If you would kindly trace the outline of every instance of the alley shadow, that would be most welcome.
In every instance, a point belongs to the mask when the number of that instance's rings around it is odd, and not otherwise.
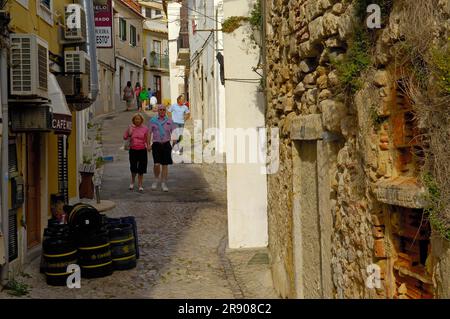
[[[106,214],[111,217],[132,216],[136,218],[138,228],[139,246],[141,257],[138,261],[137,268],[124,272],[116,272],[111,276],[119,281],[127,278],[140,292],[138,298],[152,298],[155,285],[165,285],[165,272],[176,263],[182,267],[207,268],[206,252],[201,252],[191,258],[199,264],[190,265],[188,260],[181,261],[179,250],[185,250],[185,237],[192,233],[192,224],[199,221],[197,217],[200,210],[206,209],[214,212],[210,218],[211,229],[201,229],[205,232],[213,232],[218,239],[226,236],[226,204],[216,200],[214,193],[200,171],[198,165],[188,164],[175,164],[170,166],[168,184],[170,192],[164,192],[159,188],[155,191],[151,190],[151,184],[154,180],[153,173],[153,163],[150,152],[147,173],[144,177],[144,193],[127,189],[130,183],[130,174],[128,158],[128,152],[121,149],[123,134],[129,124],[126,119],[135,113],[123,114],[121,113],[114,117],[104,118],[102,123],[103,139],[103,155],[108,156],[113,156],[114,160],[105,165],[101,193],[102,198],[116,202],[117,207]],[[190,294],[183,295],[182,291],[173,293],[184,298],[193,298]],[[211,242],[206,245],[219,246],[220,240],[216,243]],[[115,279],[110,285],[119,285]],[[163,289],[159,286],[157,295]],[[205,243],[192,243],[199,246]]]

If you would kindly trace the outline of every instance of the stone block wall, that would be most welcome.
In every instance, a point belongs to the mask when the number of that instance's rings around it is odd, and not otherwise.
[[[397,117],[396,105],[406,103],[405,98],[398,94],[401,83],[395,66],[392,45],[400,38],[398,17],[401,7],[396,1],[389,19],[377,38],[374,67],[365,73],[362,89],[350,100],[340,91],[338,73],[329,61],[342,61],[356,22],[354,2],[338,0],[266,0],[266,67],[267,127],[280,127],[280,167],[278,173],[268,176],[269,245],[274,283],[280,296],[288,298],[300,297],[298,292],[299,274],[295,238],[299,229],[295,228],[296,214],[316,214],[315,210],[308,213],[295,208],[295,185],[303,181],[296,173],[295,145],[299,145],[298,152],[302,152],[302,144],[295,144],[299,140],[307,140],[312,131],[326,147],[327,166],[318,165],[316,174],[327,178],[328,185],[319,184],[319,200],[327,193],[327,214],[331,215],[332,225],[329,231],[321,231],[321,249],[322,259],[329,254],[330,270],[322,265],[322,278],[331,277],[332,290],[321,295],[325,298],[377,298],[413,296],[412,292],[407,294],[396,267],[401,251],[398,236],[405,236],[401,231],[399,235],[391,227],[398,206],[418,210],[424,207],[420,200],[423,189],[417,184],[417,163],[404,151],[400,142],[410,134],[408,109]],[[368,277],[367,266],[377,264],[381,270],[382,288],[372,289],[365,284]],[[302,124],[306,118],[322,119],[314,124]],[[429,297],[427,289],[423,288],[418,297]],[[406,128],[403,132],[398,130],[399,126]],[[439,254],[449,254],[447,250]]]

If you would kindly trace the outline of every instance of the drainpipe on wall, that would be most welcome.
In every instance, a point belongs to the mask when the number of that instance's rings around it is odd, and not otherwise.
[[[9,140],[8,97],[8,88],[7,81],[1,81],[0,90],[2,114],[2,132],[1,155],[1,190],[1,233],[3,234],[4,244],[5,264],[1,266],[0,279],[0,284],[5,285],[8,280],[9,264],[8,237],[9,239],[8,199],[9,195],[8,188],[8,144]],[[0,79],[7,79],[7,48],[1,48],[0,57]]]
[[[88,38],[87,45],[91,61],[91,89],[92,99],[94,103],[97,98],[99,90],[98,75],[97,53],[96,48],[96,40],[94,18],[94,14],[93,1],[89,1],[83,0],[83,3],[85,8],[87,19],[88,34]]]

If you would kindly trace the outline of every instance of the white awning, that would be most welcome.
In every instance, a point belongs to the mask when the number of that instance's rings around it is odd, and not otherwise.
[[[72,127],[72,114],[70,110],[66,101],[65,96],[62,91],[55,76],[51,73],[48,74],[49,82],[49,98],[51,101],[51,110],[53,114],[52,123],[52,128],[56,134],[63,134],[67,135],[71,133]]]
[[[65,96],[62,91],[55,76],[49,72],[49,77],[48,75],[49,80],[48,82],[49,86],[48,90],[49,96],[50,101],[51,99],[52,113],[55,114],[59,114],[71,116],[72,115],[65,98]]]

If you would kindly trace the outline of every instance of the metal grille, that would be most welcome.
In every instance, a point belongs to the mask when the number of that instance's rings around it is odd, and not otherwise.
[[[81,64],[80,53],[66,53],[66,72],[71,73],[80,73],[81,71]]]
[[[30,38],[21,38],[12,38],[11,57],[12,64],[11,68],[12,72],[12,90],[19,92],[28,92],[32,90],[32,85],[31,70],[32,66],[31,53],[31,42]]]
[[[47,90],[48,86],[48,61],[47,56],[48,58],[48,52],[46,48],[40,45],[38,45],[38,64],[39,84],[39,88]]]
[[[67,138],[65,135],[59,135],[58,138],[58,177],[59,193],[63,195],[65,203],[68,204],[69,199],[68,190],[68,164],[67,151],[68,147]]]
[[[10,262],[14,260],[18,257],[18,244],[17,223],[17,210],[14,209],[9,211],[9,233],[8,242],[9,262]]]

